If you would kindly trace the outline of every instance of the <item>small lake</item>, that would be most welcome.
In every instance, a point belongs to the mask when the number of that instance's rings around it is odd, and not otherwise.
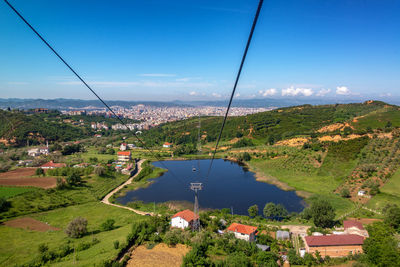
[[[207,173],[208,168],[211,160],[205,160],[169,161],[157,162],[153,162],[153,165],[161,168],[167,167],[171,172],[167,172],[160,177],[151,180],[155,182],[146,188],[130,191],[125,196],[117,198],[117,201],[123,204],[134,201],[140,200],[147,203],[151,202],[184,201],[194,202],[194,192],[189,189],[191,182],[203,182],[203,190],[199,192],[199,201],[200,209],[212,209],[233,208],[234,214],[248,215],[247,209],[252,205],[257,204],[259,208],[260,216],[266,203],[271,202],[283,204],[289,212],[299,212],[303,210],[304,206],[304,202],[302,198],[296,195],[294,191],[285,191],[278,188],[277,186],[255,180],[254,173],[249,171],[235,162],[221,159],[214,160],[212,169],[207,180],[204,177]],[[197,172],[193,172],[192,168],[197,168]],[[175,176],[179,177],[180,181],[172,175],[171,171]]]

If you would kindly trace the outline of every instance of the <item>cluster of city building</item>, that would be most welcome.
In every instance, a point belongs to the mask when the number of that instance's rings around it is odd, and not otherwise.
[[[117,115],[123,118],[127,118],[139,121],[141,122],[128,124],[127,125],[131,130],[135,129],[140,130],[146,130],[152,127],[168,122],[176,121],[198,116],[224,116],[226,111],[226,107],[204,106],[193,107],[177,106],[167,106],[163,107],[151,106],[141,104],[127,108],[117,106],[113,106],[112,109]],[[238,107],[232,107],[229,112],[229,116],[241,116],[266,111],[273,109],[271,108],[260,108]],[[74,110],[62,111],[63,114],[74,115],[81,115],[85,114],[90,115],[101,115],[107,117],[111,117],[114,115],[104,108],[99,109],[83,110]],[[111,126],[113,130],[126,130],[125,126],[121,124],[115,124]],[[92,124],[92,129],[105,129],[105,125],[101,126]]]

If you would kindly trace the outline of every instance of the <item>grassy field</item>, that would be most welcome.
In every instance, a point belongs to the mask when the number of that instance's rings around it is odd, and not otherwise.
[[[21,264],[29,262],[39,256],[38,248],[39,244],[47,244],[50,250],[56,250],[63,245],[68,243],[72,247],[76,247],[81,243],[90,242],[95,238],[101,241],[86,250],[81,251],[76,254],[76,266],[92,266],[96,264],[100,264],[102,261],[111,259],[116,256],[118,252],[113,246],[113,242],[117,240],[122,244],[126,242],[126,237],[131,229],[131,223],[134,221],[147,219],[147,217],[141,216],[129,211],[99,203],[89,203],[78,205],[35,214],[29,217],[45,222],[63,230],[50,232],[41,232],[31,231],[4,226],[0,226],[0,239],[3,241],[8,240],[8,242],[0,242],[0,266],[11,266],[15,264]],[[72,219],[80,216],[88,219],[88,229],[89,233],[84,237],[77,239],[68,238],[64,232],[67,225]],[[63,258],[59,262],[50,264],[52,266],[73,266],[74,260],[73,253]],[[100,225],[108,219],[114,219],[116,228],[110,231],[100,231]]]
[[[128,179],[128,175],[115,174],[115,177],[101,177],[93,175],[90,177],[83,177],[83,183],[79,186],[75,186],[70,189],[57,190],[53,189],[47,190],[39,189],[9,198],[12,206],[7,212],[3,212],[0,217],[3,220],[7,218],[38,212],[49,210],[66,206],[98,201],[103,197],[111,190],[119,185]]]
[[[399,111],[397,107],[386,107],[372,112],[361,118],[357,119],[357,122],[353,122],[352,124],[356,129],[360,129],[364,130],[368,127],[375,128],[381,128],[383,129],[389,121],[392,123],[392,126],[400,126],[400,109]]]
[[[400,169],[396,171],[396,172],[383,187],[381,187],[380,191],[382,192],[378,194],[371,199],[367,204],[368,207],[379,210],[379,209],[383,208],[386,204],[396,204],[400,206]]]
[[[343,213],[352,209],[353,205],[350,201],[341,197],[334,193],[334,191],[342,182],[342,181],[331,176],[324,176],[318,175],[316,171],[312,173],[305,173],[288,169],[281,168],[277,161],[273,159],[271,160],[252,160],[248,163],[252,169],[263,176],[269,177],[271,176],[288,185],[298,191],[304,191],[313,194],[323,195],[326,199],[330,201],[337,211],[338,216]]]
[[[6,187],[0,186],[0,197],[8,198],[22,194],[26,192],[35,191],[36,189],[37,188],[29,187]]]

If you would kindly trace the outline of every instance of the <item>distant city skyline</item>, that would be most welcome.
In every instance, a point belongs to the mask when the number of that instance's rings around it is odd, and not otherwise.
[[[156,101],[187,100],[223,100],[229,96],[258,1],[182,1],[95,1],[62,0],[58,1],[40,0],[34,2],[25,0],[10,1],[104,99]],[[365,100],[370,99],[400,101],[400,51],[400,36],[397,31],[400,26],[400,1],[386,1],[281,1],[265,1],[237,91],[236,99],[270,98],[277,99],[309,99],[328,98],[340,100],[353,99]],[[0,7],[0,32],[3,37],[0,43],[0,98],[51,98],[94,99],[92,95],[38,39],[2,1]]]

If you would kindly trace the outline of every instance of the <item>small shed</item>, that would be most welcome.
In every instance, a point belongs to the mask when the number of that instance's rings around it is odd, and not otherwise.
[[[287,231],[278,230],[276,233],[276,239],[279,240],[289,240],[290,238],[290,233]]]

